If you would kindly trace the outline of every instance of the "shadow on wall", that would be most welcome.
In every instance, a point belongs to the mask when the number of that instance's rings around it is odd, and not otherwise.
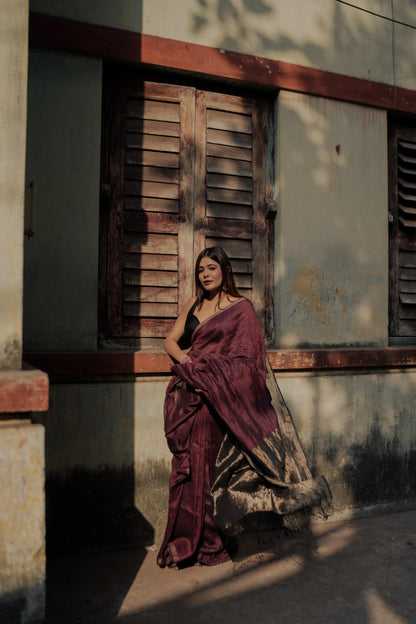
[[[239,51],[307,66],[311,66],[348,75],[358,72],[360,78],[393,84],[396,78],[403,78],[404,86],[413,87],[406,82],[413,73],[410,59],[400,57],[397,36],[394,56],[389,44],[393,42],[392,24],[388,19],[394,17],[389,3],[384,11],[381,6],[377,7],[384,19],[336,2],[324,2],[314,6],[310,3],[305,11],[305,3],[299,0],[289,3],[266,0],[198,0],[198,7],[192,15],[191,29],[194,34],[203,36],[213,30],[218,34],[215,46],[224,50]],[[414,10],[409,2],[400,7],[400,16],[396,7],[395,18],[410,24],[415,22]],[[286,35],[288,31],[293,33],[292,39]],[[296,29],[291,28],[296,23]]]
[[[414,371],[401,372],[380,373],[323,374],[311,376],[307,374],[290,375],[282,374],[277,376],[280,387],[291,412],[312,471],[315,475],[324,474],[330,484],[334,498],[334,512],[362,514],[376,506],[383,506],[389,511],[410,508],[416,504],[416,442],[413,411],[416,377]]]

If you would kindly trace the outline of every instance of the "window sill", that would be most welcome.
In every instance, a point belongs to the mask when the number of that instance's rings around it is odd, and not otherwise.
[[[162,351],[106,352],[97,351],[93,352],[48,352],[26,353],[23,360],[52,376],[68,376],[143,375],[165,375],[170,374],[171,359]],[[307,349],[268,349],[268,356],[273,369],[277,371],[301,371],[357,369],[395,368],[416,367],[416,347]]]

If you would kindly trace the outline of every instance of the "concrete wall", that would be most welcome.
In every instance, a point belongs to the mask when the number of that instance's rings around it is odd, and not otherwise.
[[[385,112],[366,107],[281,91],[278,98],[277,159],[277,192],[278,214],[276,224],[276,249],[277,255],[275,293],[277,343],[283,347],[359,345],[388,346],[388,199],[387,176],[387,121]]]
[[[18,369],[21,365],[22,294],[23,286],[22,272],[23,254],[23,211],[24,189],[26,97],[27,67],[27,1],[0,0],[0,73],[2,84],[0,91],[0,224],[0,369]]]
[[[49,501],[48,505],[49,547],[54,550],[79,548],[114,542],[160,543],[166,521],[168,482],[171,458],[163,434],[163,402],[167,379],[144,378],[122,382],[55,384],[51,390],[51,409],[48,415],[46,464]],[[293,418],[313,472],[325,475],[333,492],[335,513],[346,516],[385,504],[391,509],[399,509],[415,502],[416,482],[416,438],[413,409],[416,396],[416,370],[405,372],[334,374],[278,374],[277,379]]]
[[[33,425],[27,420],[0,422],[0,609],[0,621],[9,624],[31,623],[38,624],[44,621],[45,577],[44,450],[44,428],[40,425]]]
[[[26,371],[27,384],[20,378],[22,343],[23,253],[27,85],[28,0],[0,0],[0,273],[0,621],[9,624],[40,624],[44,619],[45,585],[44,441],[43,427],[30,424],[28,413],[36,403],[37,385],[30,372]]]
[[[51,408],[47,416],[46,437],[46,457],[48,548],[54,552],[112,544],[134,543],[150,545],[161,538],[166,517],[169,473],[171,458],[163,433],[163,401],[167,381],[166,377],[134,380],[87,383],[55,384],[51,389]]]
[[[304,0],[210,0],[124,0],[118,3],[111,0],[69,0],[59,3],[54,0],[31,0],[30,9],[60,16],[142,32],[148,34],[256,55],[409,88],[416,89],[416,59],[413,52],[416,46],[416,31],[403,25],[391,23],[391,18],[412,25],[416,25],[416,4],[411,0],[401,0],[393,4],[390,0],[360,0],[359,6],[382,16],[379,17],[330,0],[315,2]]]
[[[98,225],[99,211],[99,181],[101,130],[101,98],[102,64],[100,59],[33,50],[30,54],[28,94],[28,141],[26,181],[35,183],[35,216],[33,236],[25,241],[25,257],[24,338],[26,350],[44,349],[81,350],[95,349],[97,344]]]
[[[414,423],[414,415],[416,370],[404,372],[390,371],[384,373],[318,374],[278,374],[277,379],[283,395],[292,414],[312,469],[316,473],[325,475],[332,488],[335,512],[361,511],[374,505],[389,504],[391,509],[406,503],[415,505],[416,499],[416,474],[414,470],[416,458],[416,431]]]

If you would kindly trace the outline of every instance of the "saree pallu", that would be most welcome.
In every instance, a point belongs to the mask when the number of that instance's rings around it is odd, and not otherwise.
[[[210,565],[227,560],[229,556],[224,545],[224,535],[236,536],[244,531],[262,528],[273,518],[277,518],[289,530],[303,528],[313,510],[320,510],[323,516],[331,501],[331,493],[324,478],[313,479],[291,418],[267,361],[261,328],[252,304],[244,297],[200,324],[193,333],[190,360],[172,367],[174,375],[167,388],[164,408],[165,432],[169,448],[173,454],[167,527],[158,558],[158,564],[172,566],[195,560]]]

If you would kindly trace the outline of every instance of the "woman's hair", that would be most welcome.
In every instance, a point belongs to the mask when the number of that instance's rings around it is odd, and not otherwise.
[[[202,258],[207,257],[213,260],[219,264],[222,272],[223,281],[222,284],[222,290],[219,298],[218,307],[221,300],[223,292],[233,297],[239,297],[241,296],[236,286],[231,264],[230,260],[223,248],[215,246],[203,249],[198,256],[195,267],[195,289],[198,309],[201,306],[204,295],[204,290],[199,279],[199,266]]]

